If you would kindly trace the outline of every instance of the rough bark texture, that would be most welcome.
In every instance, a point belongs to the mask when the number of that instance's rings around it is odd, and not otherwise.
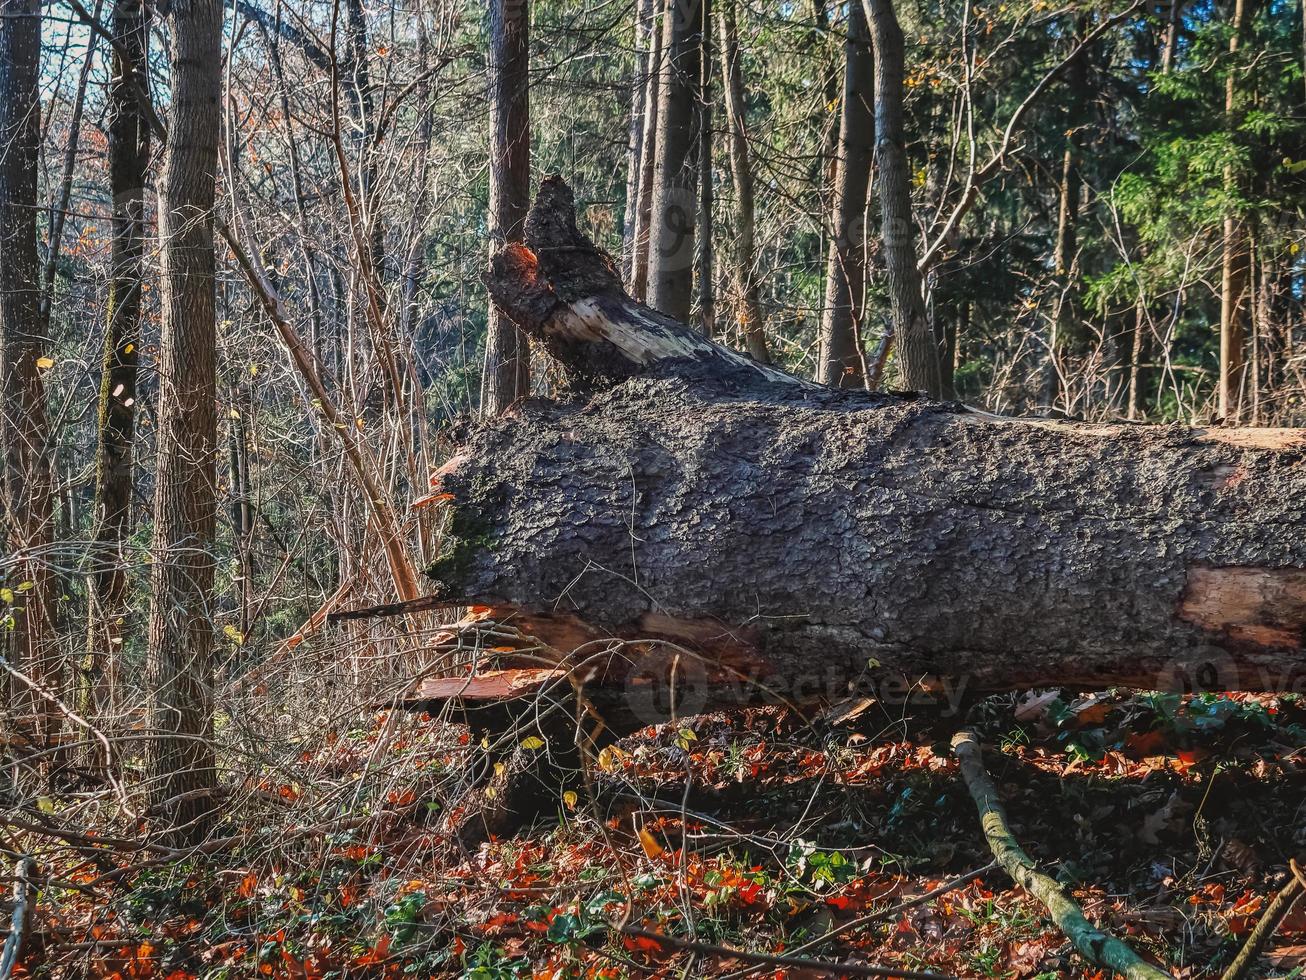
[[[1231,422],[1242,420],[1246,407],[1247,367],[1245,351],[1251,302],[1250,291],[1251,248],[1245,217],[1232,208],[1223,219],[1222,251],[1219,393],[1218,404],[1221,417]],[[1239,73],[1238,53],[1245,34],[1253,0],[1235,0],[1231,18],[1231,30],[1228,46],[1229,62],[1227,66],[1225,116],[1230,138],[1236,140],[1241,101],[1238,82]],[[1235,169],[1229,165],[1224,172],[1225,191],[1235,200],[1242,194]]]
[[[666,0],[663,19],[663,47],[649,235],[648,305],[681,321],[688,321],[692,304],[697,212],[697,104],[701,89],[703,8],[704,0]]]
[[[60,692],[60,661],[54,629],[57,582],[49,564],[49,549],[54,537],[52,463],[42,370],[48,367],[49,344],[40,315],[40,272],[36,234],[38,157],[40,141],[39,74],[41,15],[37,0],[1,0],[0,5],[0,395],[0,465],[3,469],[4,495],[0,524],[7,532],[6,550],[16,559],[3,584],[13,594],[0,616],[12,612],[16,663],[35,682],[54,692]],[[37,697],[23,684],[7,700],[30,725],[29,735],[42,746],[57,738],[58,717],[49,700]]]
[[[866,367],[862,351],[860,326],[863,309],[865,269],[865,216],[874,150],[875,122],[873,105],[875,76],[874,61],[865,16],[858,3],[849,5],[842,101],[831,219],[831,237],[818,361],[818,378],[822,383],[843,388],[857,388],[865,385]]]
[[[489,220],[491,241],[496,245],[520,241],[530,198],[529,47],[529,6],[526,0],[492,0],[490,10],[491,143]],[[489,314],[481,406],[486,414],[497,414],[529,392],[529,348],[527,338],[502,311],[492,307]]]
[[[133,450],[145,230],[144,192],[150,149],[150,130],[139,96],[140,84],[132,84],[134,66],[146,64],[149,26],[148,10],[140,0],[118,0],[113,13],[113,79],[109,94],[109,165],[112,196],[112,232],[107,322],[102,351],[101,383],[98,400],[93,563],[88,580],[88,642],[83,693],[84,707],[110,708],[117,687],[117,667],[129,611],[127,563],[122,550],[130,531],[133,478]]]
[[[906,153],[904,114],[904,38],[891,0],[863,0],[875,51],[875,139],[886,275],[898,353],[898,364],[903,387],[923,391],[935,397],[945,396],[939,349],[926,313],[916,245],[916,229],[911,206],[911,173]]]
[[[566,185],[548,180],[527,223],[527,244],[500,255],[489,285],[498,300],[557,357],[584,397],[561,403],[532,403],[474,432],[437,481],[451,508],[447,549],[430,570],[445,598],[498,607],[573,665],[583,660],[588,696],[632,724],[668,717],[672,674],[680,714],[722,703],[832,700],[861,685],[888,697],[957,695],[1041,685],[1283,690],[1306,686],[1306,515],[1298,503],[1306,489],[1306,431],[1119,426],[998,418],[929,400],[818,387],[735,354],[624,296],[610,260],[576,232]]]
[[[182,0],[174,5],[170,59],[173,97],[159,199],[163,294],[157,467],[147,676],[151,695],[150,788],[163,835],[184,844],[203,838],[208,828],[216,776],[209,738],[212,726],[212,611],[209,607],[214,571],[216,427],[216,326],[214,280],[213,210],[220,129],[220,92],[222,3],[218,0]]]

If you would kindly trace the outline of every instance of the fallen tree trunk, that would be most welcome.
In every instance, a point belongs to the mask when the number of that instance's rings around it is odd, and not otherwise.
[[[545,181],[527,224],[526,247],[512,245],[497,258],[487,282],[497,303],[562,363],[571,399],[529,402],[467,434],[459,455],[437,474],[432,497],[449,510],[446,550],[428,571],[439,585],[434,601],[477,603],[485,616],[528,636],[497,664],[512,670],[553,666],[517,686],[501,678],[487,689],[527,698],[552,685],[574,684],[613,733],[705,709],[748,703],[812,704],[866,691],[887,700],[944,698],[954,708],[965,695],[1032,687],[1302,690],[1306,682],[1306,430],[1201,429],[1001,418],[918,397],[824,389],[728,350],[625,296],[612,262],[576,231],[571,191],[556,177]]]

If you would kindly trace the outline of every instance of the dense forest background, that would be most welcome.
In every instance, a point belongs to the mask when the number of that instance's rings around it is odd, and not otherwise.
[[[924,276],[924,299],[958,398],[993,411],[1161,421],[1219,418],[1221,299],[1233,288],[1245,338],[1246,390],[1236,416],[1256,424],[1301,424],[1306,403],[1303,304],[1306,100],[1300,11],[1279,0],[1135,7],[1099,30],[1116,11],[1042,3],[900,5],[906,52],[906,147],[917,241],[940,245]],[[488,299],[479,281],[487,256],[490,183],[486,12],[476,4],[260,6],[240,2],[225,15],[220,214],[243,227],[298,334],[319,358],[331,397],[377,458],[397,503],[414,498],[438,459],[443,422],[479,407]],[[713,29],[708,177],[709,255],[697,257],[694,317],[743,350],[751,283],[769,356],[796,373],[816,376],[827,283],[849,19],[843,4],[720,3],[714,16],[731,21],[755,216],[749,269],[740,270],[730,114],[723,98],[721,32]],[[221,530],[233,557],[219,565],[221,622],[243,644],[285,634],[368,561],[363,516],[309,393],[230,252],[217,267]],[[86,540],[93,526],[97,399],[111,299],[110,42],[85,21],[110,22],[105,5],[48,11],[42,44],[39,236],[52,365],[40,368],[48,395],[60,532],[57,556],[70,616],[81,616]],[[629,252],[631,143],[647,98],[650,4],[537,2],[530,10],[530,173],[564,172],[579,194],[583,228],[617,257]],[[138,545],[148,542],[159,322],[153,192],[159,161],[147,155],[133,519]],[[877,198],[872,188],[854,244],[864,250],[865,304],[855,323],[858,346],[871,358],[891,320]],[[148,17],[148,86],[160,108],[168,103],[167,16]],[[1222,281],[1226,220],[1239,224],[1241,280]],[[361,224],[373,269],[365,275],[351,221]],[[1094,39],[1043,86],[1039,84],[1090,33]],[[882,383],[901,386],[891,352]],[[387,396],[389,370],[402,390]]]
[[[516,238],[532,189],[556,172],[576,191],[581,230],[610,253],[633,295],[753,357],[830,385],[924,391],[993,413],[1121,422],[1306,426],[1306,4],[1284,0],[980,0],[825,2],[597,0],[296,0],[0,0],[0,358],[5,416],[0,613],[9,710],[3,713],[7,792],[45,813],[55,784],[64,826],[151,824],[132,796],[143,786],[186,843],[231,830],[214,799],[307,798],[308,768],[333,787],[313,798],[315,820],[392,795],[396,726],[372,712],[435,662],[421,630],[396,622],[325,624],[340,609],[421,595],[421,570],[441,554],[446,519],[431,483],[469,418],[493,418],[525,395],[558,392],[557,368],[490,305],[482,279],[493,247]],[[360,742],[361,776],[306,747],[324,734]],[[451,766],[432,779],[445,792],[466,775]]]
[[[1236,218],[1247,235],[1243,295],[1249,385],[1241,414],[1257,424],[1299,424],[1303,417],[1303,191],[1306,187],[1306,111],[1301,18],[1288,3],[1247,0],[1237,8],[1205,2],[1137,10],[1095,39],[1025,111],[997,170],[981,186],[926,275],[925,303],[948,349],[957,397],[992,410],[1165,421],[1217,416],[1224,220]],[[364,441],[377,440],[397,494],[430,462],[441,421],[478,407],[488,301],[478,282],[486,257],[489,186],[485,13],[478,5],[440,4],[336,10],[337,55],[328,53],[331,5],[236,6],[225,26],[222,210],[240,209],[298,331],[312,346]],[[814,376],[825,292],[847,24],[842,4],[737,4],[734,25],[757,221],[748,277],[733,262],[737,205],[719,77],[713,77],[710,277],[695,293],[715,333],[743,348],[741,282],[756,282],[767,346],[781,365]],[[361,554],[356,507],[326,504],[344,483],[330,449],[301,435],[312,404],[230,256],[218,269],[220,436],[231,452],[222,485],[236,560],[226,568],[232,628],[241,636],[283,629],[339,579],[334,565]],[[47,14],[41,66],[40,234],[53,365],[43,370],[57,460],[62,539],[86,537],[91,523],[99,364],[110,295],[109,44],[72,9]],[[898,12],[907,38],[906,111],[913,212],[921,240],[932,241],[1034,86],[1109,12],[1044,4],[919,4]],[[581,196],[584,228],[616,255],[622,255],[633,113],[645,100],[650,33],[631,3],[538,3],[531,18],[531,173],[565,172]],[[150,497],[158,294],[145,277],[140,337],[138,503]],[[334,111],[382,295],[380,322],[372,325],[332,140]],[[864,236],[867,295],[858,341],[873,350],[889,319],[879,236]],[[160,104],[168,101],[165,16],[151,22],[149,84]],[[378,348],[392,351],[403,380],[403,405],[384,405]],[[253,613],[279,567],[269,552],[295,554],[276,587],[301,597]],[[78,549],[70,544],[59,561],[77,591]],[[377,424],[391,410],[408,415],[403,432]],[[878,228],[874,193],[866,226]],[[897,385],[892,356],[884,383]]]

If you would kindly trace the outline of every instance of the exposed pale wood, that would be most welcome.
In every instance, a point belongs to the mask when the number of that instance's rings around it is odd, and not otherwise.
[[[411,700],[428,700],[437,701],[457,698],[467,701],[499,701],[529,697],[540,693],[567,676],[566,671],[555,669],[511,669],[507,670],[490,670],[466,677],[433,677],[424,679],[411,696]]]
[[[1180,608],[1180,617],[1206,629],[1221,632],[1236,640],[1271,649],[1300,648],[1306,643],[1306,569],[1283,569],[1243,567],[1192,568]]]

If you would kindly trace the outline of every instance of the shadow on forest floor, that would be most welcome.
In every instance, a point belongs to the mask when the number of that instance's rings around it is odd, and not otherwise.
[[[57,869],[69,887],[46,889],[26,965],[33,975],[185,978],[434,976],[498,977],[739,976],[748,966],[729,950],[778,953],[990,863],[974,806],[947,750],[948,724],[933,718],[879,718],[874,705],[848,727],[805,726],[776,708],[707,716],[645,730],[600,754],[587,785],[560,798],[557,821],[543,821],[516,837],[460,851],[441,828],[454,801],[446,779],[470,771],[480,750],[453,726],[414,719],[399,737],[386,741],[384,719],[301,752],[303,780],[267,786],[281,810],[265,810],[262,843],[188,862],[83,860]],[[1306,708],[1292,699],[1109,694],[1069,702],[1050,693],[984,701],[970,712],[1016,834],[1041,867],[1069,886],[1089,916],[1180,977],[1212,976],[1232,956],[1285,876],[1288,858],[1306,851]],[[997,870],[986,870],[938,898],[840,935],[809,953],[835,964],[867,964],[969,977],[1096,977],[1034,903]],[[1288,976],[1306,952],[1306,908],[1285,920],[1256,976]],[[327,773],[343,796],[337,807],[350,818],[305,829],[295,806],[324,786]],[[713,955],[671,948],[611,928],[623,917],[633,926],[723,947]],[[812,971],[769,968],[766,976],[813,977]],[[371,789],[367,759],[387,780]]]

